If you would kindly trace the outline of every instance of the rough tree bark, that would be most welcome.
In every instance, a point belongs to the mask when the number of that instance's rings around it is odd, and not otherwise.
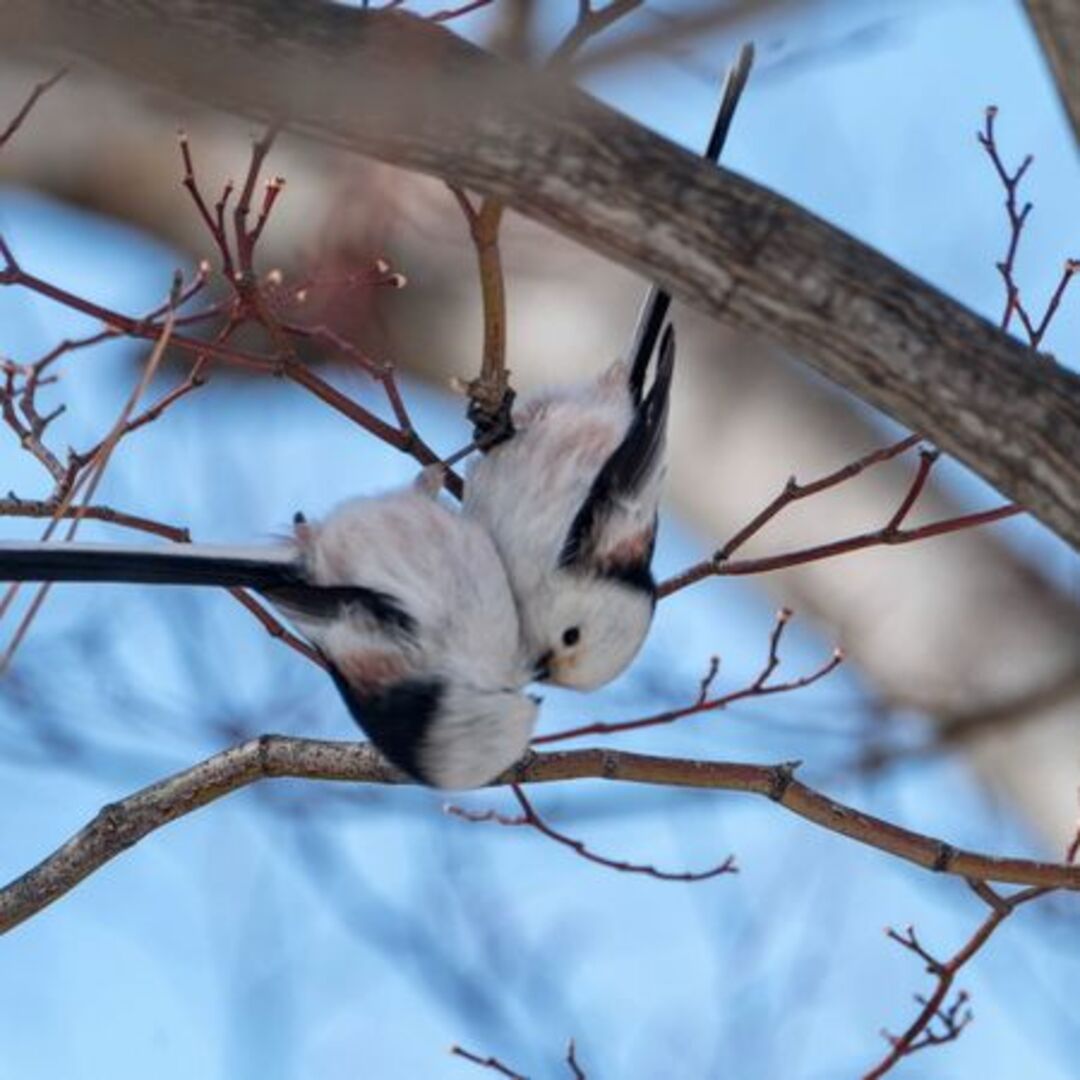
[[[662,284],[707,314],[784,344],[833,379],[953,454],[1072,543],[1080,547],[1080,379],[1048,359],[1036,359],[1019,344],[879,254],[771,192],[701,161],[571,87],[496,60],[453,35],[412,17],[356,11],[313,0],[242,0],[223,6],[180,0],[6,0],[0,4],[0,36],[9,50],[89,58],[124,76],[246,115],[276,120],[312,136],[505,198],[510,205]]]
[[[1073,0],[1025,0],[1028,13],[1055,78],[1061,100],[1078,140],[1080,140],[1080,6]]]

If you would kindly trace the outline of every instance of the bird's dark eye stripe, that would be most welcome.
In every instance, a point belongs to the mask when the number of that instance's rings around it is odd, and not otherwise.
[[[580,629],[575,626],[565,630],[562,636],[563,644],[568,647],[575,645],[580,639]]]

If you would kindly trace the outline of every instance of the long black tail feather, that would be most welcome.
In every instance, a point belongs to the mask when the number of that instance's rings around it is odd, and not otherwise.
[[[649,289],[639,315],[629,353],[630,369],[628,380],[633,402],[641,403],[648,368],[671,304],[671,295],[656,285]],[[754,57],[753,45],[748,43],[741,48],[737,57],[727,73],[715,122],[703,157],[716,163],[722,151],[738,103],[749,77]]]
[[[0,581],[71,582],[95,582],[264,588],[303,584],[302,571],[294,553],[287,548],[266,550],[197,545],[155,548],[75,543],[40,543],[0,542]]]

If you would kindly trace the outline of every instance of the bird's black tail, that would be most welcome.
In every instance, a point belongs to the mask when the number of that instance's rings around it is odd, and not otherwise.
[[[629,353],[630,370],[628,380],[632,399],[636,405],[641,402],[648,368],[671,304],[671,294],[654,285],[647,294],[638,319]],[[747,43],[740,50],[725,79],[717,115],[704,156],[706,160],[717,162],[721,153],[739,100],[748,80],[754,56],[753,46]]]
[[[28,581],[41,582],[101,582],[236,587],[267,589],[301,583],[302,575],[295,551],[287,547],[246,548],[208,545],[136,546],[78,543],[0,542],[0,582]]]

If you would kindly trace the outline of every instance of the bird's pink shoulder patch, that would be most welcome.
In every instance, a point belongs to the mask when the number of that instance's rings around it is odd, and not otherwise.
[[[360,693],[374,693],[384,690],[390,685],[403,679],[409,670],[403,656],[399,653],[387,650],[365,649],[353,651],[342,656],[335,657],[335,664],[348,683]]]

